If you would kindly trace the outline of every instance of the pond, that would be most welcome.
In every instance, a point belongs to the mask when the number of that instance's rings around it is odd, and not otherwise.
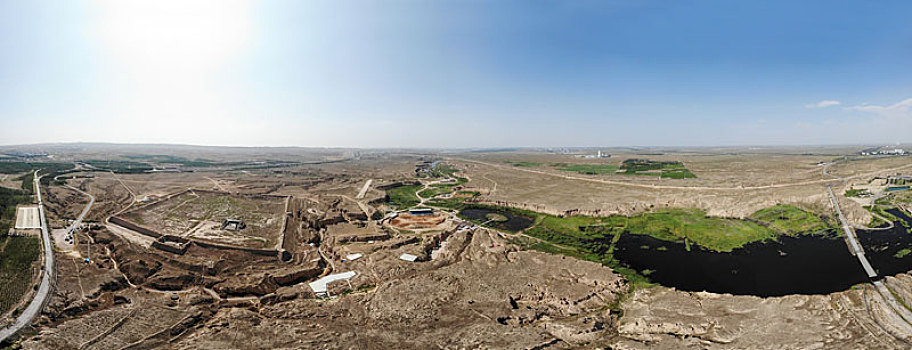
[[[856,284],[869,281],[859,262],[850,252],[845,241],[833,231],[826,235],[780,236],[777,241],[755,242],[728,253],[722,253],[704,250],[692,245],[690,252],[683,243],[667,242],[645,235],[623,234],[615,246],[614,256],[623,265],[639,271],[655,283],[687,291],[704,291],[745,295],[776,296],[791,294],[824,294],[846,290]],[[912,249],[912,237],[898,221],[893,228],[888,230],[858,230],[857,234],[869,260],[882,277],[912,270],[912,254],[899,254],[902,249]],[[912,224],[912,219],[900,213],[890,211],[894,215]]]
[[[461,210],[459,214],[473,221],[483,223],[487,226],[507,231],[516,232],[530,227],[534,222],[534,218],[517,214],[504,210],[497,210],[477,208],[469,208]]]

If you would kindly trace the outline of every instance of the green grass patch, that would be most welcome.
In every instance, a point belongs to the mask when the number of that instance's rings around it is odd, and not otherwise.
[[[618,232],[648,235],[662,240],[687,244],[695,244],[711,251],[728,252],[752,242],[771,240],[782,234],[792,235],[805,232],[799,232],[799,228],[808,228],[812,232],[818,232],[828,227],[822,220],[809,213],[796,208],[777,208],[758,213],[757,217],[768,221],[756,221],[709,217],[703,211],[695,209],[677,209],[636,215],[628,218],[623,216],[597,217],[575,216],[565,218],[542,214],[537,214],[536,225],[526,230],[527,234],[562,245],[575,245],[586,251],[597,251],[604,250],[604,241],[608,235]],[[792,220],[781,219],[786,215],[790,216]]]
[[[564,171],[568,171],[591,175],[606,174],[612,174],[619,170],[619,167],[615,165],[605,164],[560,164],[560,167],[556,170]]]
[[[430,198],[439,195],[449,193],[453,190],[452,189],[447,187],[446,188],[436,187],[429,187],[429,188],[422,190],[418,192],[421,197],[426,198]]]
[[[675,161],[654,161],[646,159],[627,159],[622,162],[620,169],[624,171],[624,174],[633,175],[650,175],[654,176],[658,175],[662,178],[683,179],[698,177],[685,167],[683,163]]]
[[[539,167],[543,165],[543,163],[535,162],[515,161],[508,161],[507,163],[513,166],[518,167]]]
[[[685,240],[710,250],[722,252],[728,252],[752,242],[763,241],[773,239],[781,233],[772,229],[750,221],[724,218],[707,217],[703,211],[694,209],[677,209],[653,213],[647,213],[631,217],[626,227],[626,231],[635,234],[645,234],[663,240],[685,243]]]
[[[894,258],[902,258],[910,254],[912,254],[912,249],[906,248],[905,248],[898,251],[894,254]]]
[[[440,208],[444,208],[456,210],[460,210],[466,206],[465,202],[466,198],[436,198],[426,202],[427,205]]]
[[[663,170],[661,174],[661,178],[683,179],[692,178],[697,178],[697,176],[687,169],[674,169],[672,170]]]
[[[852,188],[845,191],[845,197],[858,197],[864,194],[868,193],[868,191],[863,189],[856,189]]]
[[[534,224],[523,233],[540,240],[524,237],[515,238],[512,242],[524,248],[601,263],[627,278],[634,288],[654,286],[647,277],[652,271],[635,271],[621,265],[613,256],[614,246],[623,234],[643,234],[665,241],[683,243],[688,250],[701,248],[718,252],[728,252],[753,242],[774,240],[781,235],[809,234],[825,231],[830,228],[826,221],[810,212],[795,206],[779,205],[754,212],[749,220],[708,217],[704,211],[697,209],[677,209],[641,214],[629,217],[621,216],[597,217],[579,216],[561,217],[517,209],[469,204],[464,206],[507,211],[536,218]],[[644,249],[668,250],[663,245]]]
[[[654,161],[646,159],[625,159],[619,167],[626,172],[636,172],[662,170],[668,170],[685,169],[683,163],[675,161]]]
[[[888,220],[893,222],[900,221],[904,223],[904,221],[899,220],[899,219],[885,210],[889,209],[879,206],[876,205],[872,206],[863,206],[863,208],[867,210],[873,214],[878,214],[872,216],[871,222],[867,225],[870,227],[877,227],[889,223],[876,215],[879,215],[884,218]]]
[[[620,166],[609,164],[572,164],[560,163],[552,164],[557,170],[564,171],[570,171],[588,175],[617,174],[645,176],[658,176],[662,178],[681,179],[694,178],[698,177],[688,169],[681,162],[660,162],[641,159],[626,159]]]
[[[407,185],[393,188],[386,191],[387,195],[389,196],[390,202],[400,209],[404,209],[409,208],[420,203],[420,200],[416,194],[416,192],[422,187],[419,185]]]
[[[890,196],[886,196],[879,198],[873,202],[877,205],[891,205],[893,204],[891,199]]]
[[[792,205],[780,205],[762,209],[750,215],[749,218],[758,222],[780,233],[791,235],[821,232],[831,228],[822,218],[812,213]]]

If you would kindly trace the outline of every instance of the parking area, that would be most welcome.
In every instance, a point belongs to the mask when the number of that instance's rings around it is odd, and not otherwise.
[[[15,224],[15,229],[33,229],[40,228],[40,218],[39,211],[38,207],[31,206],[29,207],[19,207],[17,211],[16,223]]]

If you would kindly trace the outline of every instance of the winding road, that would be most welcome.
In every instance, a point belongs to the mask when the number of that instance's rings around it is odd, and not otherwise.
[[[0,343],[30,324],[33,319],[38,316],[45,305],[51,290],[51,279],[55,271],[53,250],[51,246],[50,241],[40,188],[40,178],[37,171],[34,174],[34,183],[40,216],[44,256],[44,266],[41,281],[33,299],[22,313],[16,318],[14,322],[7,327],[0,330]]]
[[[89,202],[77,218],[67,229],[67,234],[72,234],[77,227],[81,224],[85,216],[89,211],[95,202],[95,197],[92,195],[68,184],[65,184],[64,186],[81,194],[87,196],[90,200]],[[54,178],[57,181],[59,176]]]

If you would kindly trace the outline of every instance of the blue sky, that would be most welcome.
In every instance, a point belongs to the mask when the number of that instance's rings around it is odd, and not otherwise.
[[[406,147],[778,145],[911,142],[912,131],[912,3],[899,1],[610,1],[262,1],[137,2],[121,1],[65,2],[0,0],[0,144],[89,141],[261,146]]]

